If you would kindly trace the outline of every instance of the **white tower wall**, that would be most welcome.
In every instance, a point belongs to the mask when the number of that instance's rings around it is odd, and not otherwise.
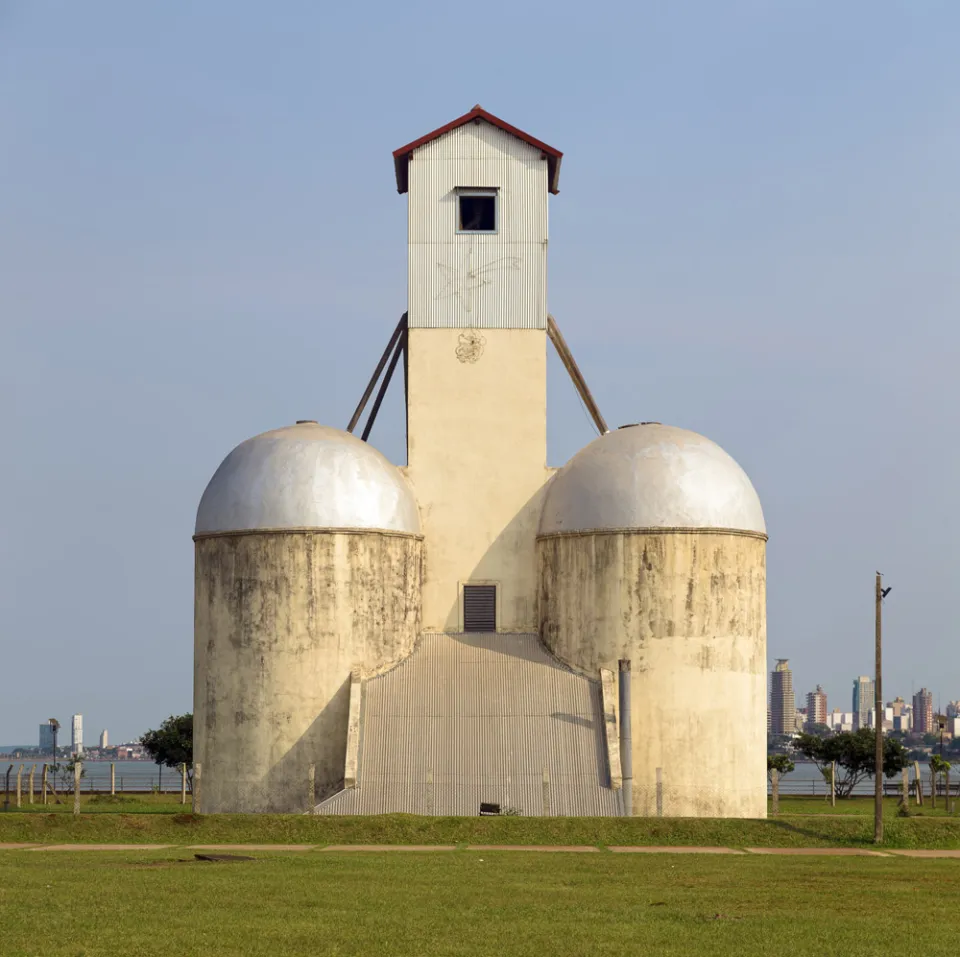
[[[549,163],[542,150],[484,120],[470,121],[413,150],[408,166],[409,242],[408,474],[421,507],[425,555],[423,610],[425,630],[455,632],[463,629],[462,587],[468,583],[497,585],[497,630],[526,633],[536,629],[536,532],[542,489],[550,473],[546,466],[546,279],[548,232]],[[459,232],[458,196],[473,189],[495,191],[498,221],[496,233]]]

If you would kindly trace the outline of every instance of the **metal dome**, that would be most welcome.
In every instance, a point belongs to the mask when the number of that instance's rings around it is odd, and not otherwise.
[[[759,498],[744,470],[722,448],[697,433],[654,422],[619,429],[601,436],[576,454],[557,474],[547,489],[538,532],[542,536],[561,532],[653,528],[719,528],[765,533],[765,524]]]
[[[292,528],[346,529],[375,529],[420,535],[419,511],[412,490],[400,471],[378,451],[352,434],[311,422],[299,422],[295,425],[263,433],[240,444],[226,457],[207,486],[198,509],[195,531],[198,535],[232,531]]]

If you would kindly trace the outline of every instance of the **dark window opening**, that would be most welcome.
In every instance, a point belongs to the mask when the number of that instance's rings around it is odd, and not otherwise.
[[[485,193],[476,192],[458,194],[458,230],[462,232],[495,232],[497,228],[497,199],[495,191]]]
[[[464,632],[496,632],[496,585],[463,585],[464,627]]]

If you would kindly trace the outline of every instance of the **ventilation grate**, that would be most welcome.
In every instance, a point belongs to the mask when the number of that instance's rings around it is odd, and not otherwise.
[[[491,633],[496,631],[496,585],[465,585],[463,591],[464,613],[464,632],[486,632]]]

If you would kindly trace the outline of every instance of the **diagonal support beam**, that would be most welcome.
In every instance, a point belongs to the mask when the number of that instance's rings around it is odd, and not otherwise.
[[[401,354],[406,355],[407,337],[407,329],[404,328],[396,342],[393,354],[377,395],[361,437],[362,441],[367,441],[381,406]]]
[[[548,335],[556,350],[577,391],[584,403],[596,427],[601,435],[609,431],[606,423],[569,348],[566,343],[553,316],[548,314],[547,321],[547,329]]]
[[[405,312],[396,326],[376,368],[360,401],[347,427],[347,431],[352,433],[356,427],[384,369],[398,341],[407,328],[408,314]]]

